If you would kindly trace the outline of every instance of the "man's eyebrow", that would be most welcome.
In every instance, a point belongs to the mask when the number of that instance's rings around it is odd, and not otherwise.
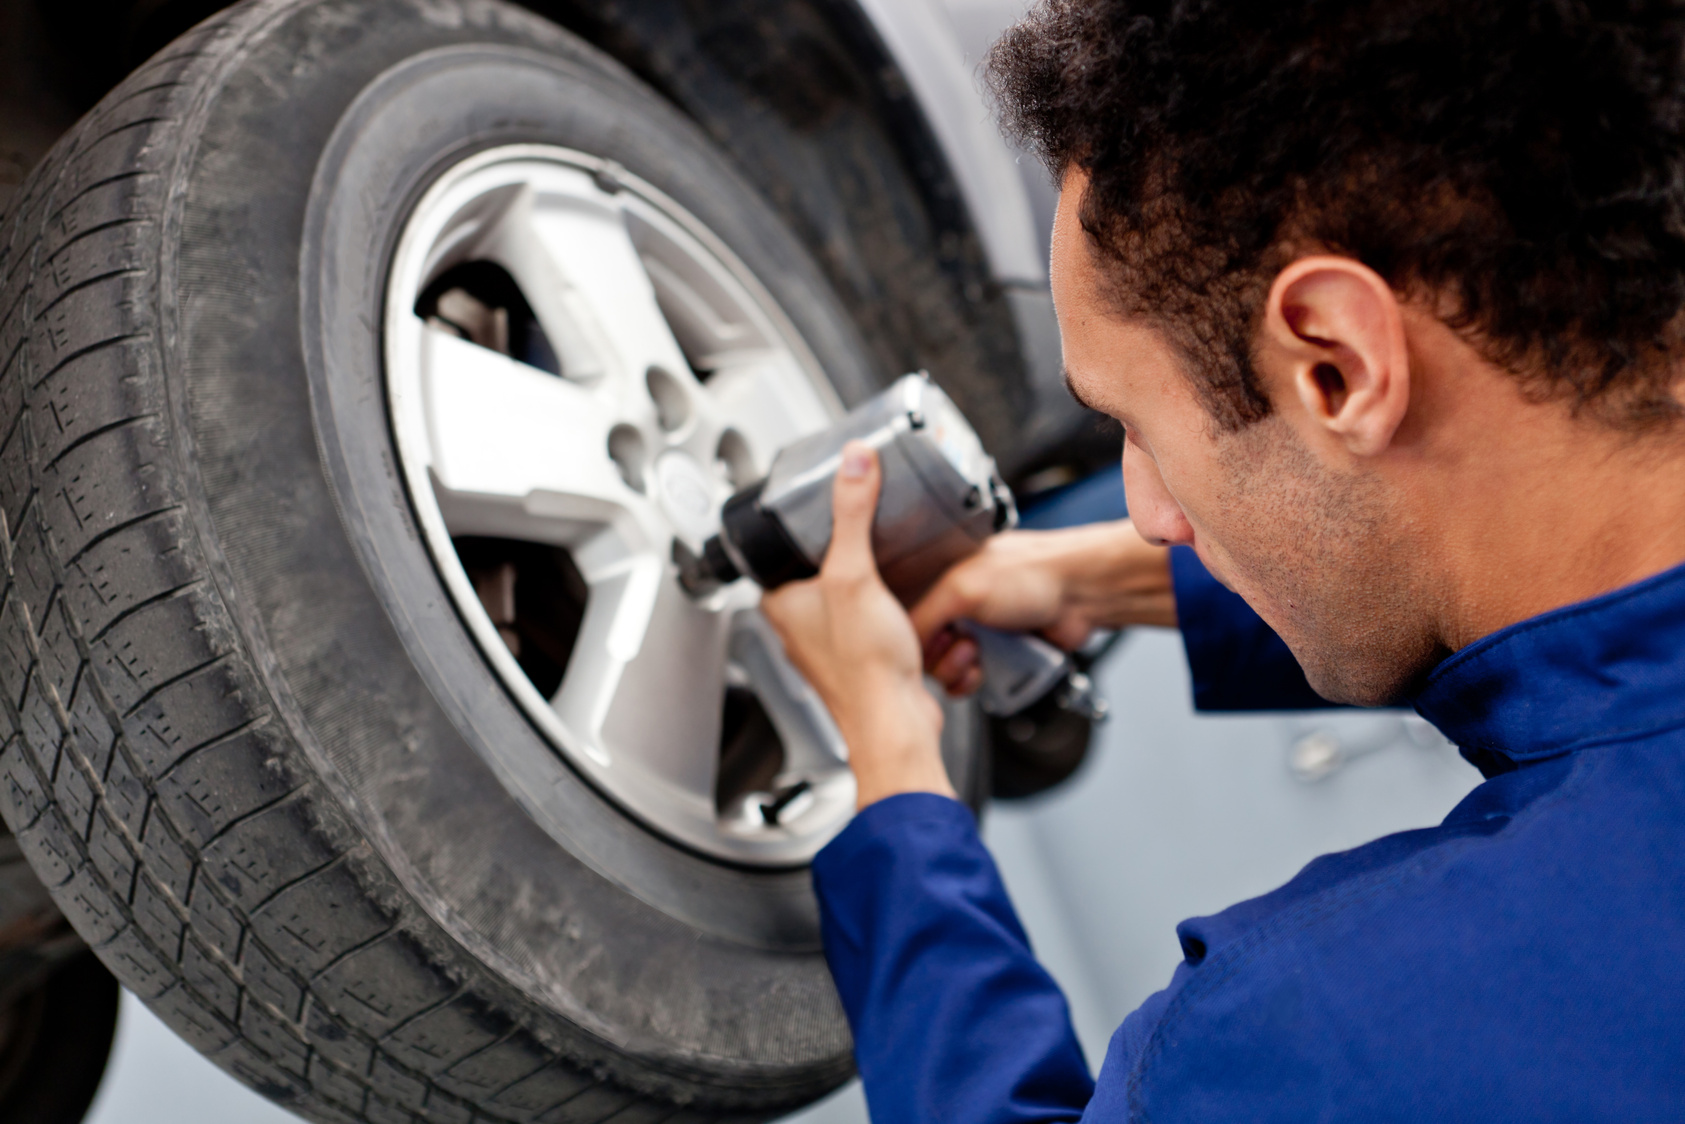
[[[1064,382],[1068,392],[1079,404],[1088,409],[1097,412],[1103,412],[1080,393],[1072,379],[1069,369],[1062,362],[1061,371]]]

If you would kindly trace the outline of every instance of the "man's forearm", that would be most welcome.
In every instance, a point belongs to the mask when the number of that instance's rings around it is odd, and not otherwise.
[[[1096,627],[1113,628],[1140,626],[1176,627],[1178,622],[1168,549],[1147,543],[1129,520],[1111,522],[1048,532],[1048,550],[1057,551],[1064,576],[1067,605],[1090,619]]]
[[[979,552],[951,569],[912,609],[912,617],[925,648],[930,670],[949,690],[960,694],[976,687],[966,673],[975,660],[974,646],[960,644],[950,665],[941,662],[958,639],[951,626],[964,618],[1009,631],[1038,632],[1069,650],[1082,645],[1095,628],[1120,628],[1137,625],[1176,626],[1176,604],[1166,550],[1147,543],[1127,520],[1054,530],[1010,532],[992,537]]]

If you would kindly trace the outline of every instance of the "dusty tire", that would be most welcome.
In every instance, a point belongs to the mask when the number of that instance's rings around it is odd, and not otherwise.
[[[0,496],[8,583],[0,617],[0,706],[12,733],[0,754],[0,810],[66,915],[116,976],[198,1049],[259,1091],[313,1120],[647,1121],[770,1117],[823,1095],[850,1074],[848,1032],[820,953],[807,870],[721,863],[673,843],[561,768],[546,793],[565,813],[541,830],[484,750],[539,738],[462,629],[416,534],[389,448],[377,384],[379,288],[392,229],[362,227],[371,261],[360,276],[322,275],[319,162],[391,76],[467,62],[504,68],[497,98],[410,116],[431,145],[389,161],[381,204],[394,224],[446,154],[500,142],[593,147],[691,206],[768,284],[846,398],[863,394],[880,378],[807,257],[695,129],[620,69],[570,35],[510,6],[479,0],[270,0],[233,9],[164,50],[105,99],[34,173],[0,231]],[[951,742],[961,786],[980,791],[975,737],[959,712]]]

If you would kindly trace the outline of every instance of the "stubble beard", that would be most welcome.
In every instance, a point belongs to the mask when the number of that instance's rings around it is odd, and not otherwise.
[[[1317,462],[1286,423],[1274,416],[1227,437],[1223,460],[1231,485],[1211,524],[1225,556],[1225,578],[1286,641],[1315,692],[1332,701],[1366,707],[1407,701],[1446,651],[1434,638],[1435,597],[1417,570],[1408,527],[1376,477],[1335,474]]]

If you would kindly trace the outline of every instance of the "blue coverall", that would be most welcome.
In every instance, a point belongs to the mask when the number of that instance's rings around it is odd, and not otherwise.
[[[1096,1084],[1083,1063],[1062,994],[1034,957],[968,809],[929,793],[895,796],[867,807],[813,864],[827,955],[855,1035],[857,1058],[874,1124],[1060,1121],[1481,1121],[1685,1121],[1685,566],[1612,593],[1505,628],[1448,658],[1434,671],[1413,703],[1487,778],[1436,827],[1396,834],[1313,862],[1279,890],[1177,927],[1184,956],[1167,986],[1127,1017],[1113,1038]],[[1301,707],[1316,701],[1284,644],[1181,549],[1173,560],[1178,612],[1202,708]]]

